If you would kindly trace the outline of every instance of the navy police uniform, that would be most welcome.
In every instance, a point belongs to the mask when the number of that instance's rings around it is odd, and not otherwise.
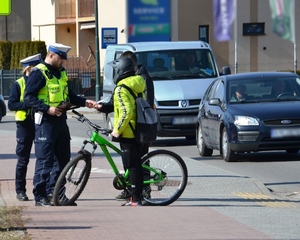
[[[16,131],[16,138],[17,142],[16,149],[16,153],[18,158],[16,166],[15,179],[15,188],[17,195],[17,199],[23,201],[29,200],[26,194],[26,182],[27,168],[33,143],[35,130],[34,126],[34,122],[30,115],[30,110],[24,102],[24,95],[25,87],[28,77],[25,70],[24,75],[13,83],[9,97],[8,102],[8,107],[11,111],[15,111],[15,117],[17,130]],[[26,68],[28,66],[33,66],[40,62],[40,54],[36,54],[38,55],[31,56],[21,60],[22,66]]]
[[[58,116],[53,116],[46,113],[51,106],[57,107],[59,103],[57,96],[59,95],[62,100],[67,101],[74,105],[81,106],[85,106],[86,99],[78,96],[69,89],[67,82],[66,72],[64,68],[59,69],[43,61],[34,68],[29,77],[26,87],[24,100],[26,104],[33,108],[35,114],[41,115],[41,123],[35,123],[35,147],[36,161],[35,172],[33,180],[34,187],[33,192],[35,197],[36,205],[41,202],[40,206],[49,205],[45,202],[54,189],[56,181],[61,171],[70,160],[70,133],[67,124],[67,116],[65,112]],[[61,58],[66,59],[66,53],[71,48],[60,44],[50,45],[49,50],[59,55]],[[49,191],[46,189],[49,183]]]

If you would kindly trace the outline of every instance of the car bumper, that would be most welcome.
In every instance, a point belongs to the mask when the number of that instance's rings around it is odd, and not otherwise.
[[[173,137],[188,136],[195,135],[196,133],[196,125],[197,119],[198,109],[194,108],[196,109],[188,109],[176,110],[178,109],[170,110],[161,110],[157,109],[158,119],[158,131],[157,135],[161,137]]]
[[[237,140],[235,140],[231,141],[230,146],[231,149],[236,152],[244,152],[257,151],[278,150],[282,150],[299,148],[300,150],[300,136],[281,137],[273,138],[271,137],[269,132],[261,133],[258,131],[238,131],[237,134]]]

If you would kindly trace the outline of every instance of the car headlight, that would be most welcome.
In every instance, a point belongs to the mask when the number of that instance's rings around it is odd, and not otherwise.
[[[259,124],[257,120],[258,119],[256,119],[252,117],[246,116],[235,116],[235,119],[234,124],[237,126],[258,126]]]

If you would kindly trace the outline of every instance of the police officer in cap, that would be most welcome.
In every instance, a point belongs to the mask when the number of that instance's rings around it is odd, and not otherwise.
[[[88,100],[85,98],[77,96],[68,86],[68,80],[66,71],[63,67],[63,61],[67,59],[67,53],[71,47],[58,43],[50,45],[44,62],[37,65],[33,70],[29,77],[25,91],[25,104],[33,108],[34,112],[35,128],[35,147],[36,163],[33,181],[33,192],[35,199],[35,206],[51,206],[51,193],[47,192],[47,185],[50,184],[50,189],[54,189],[56,181],[60,173],[70,159],[70,134],[67,122],[67,117],[65,109],[61,109],[59,106],[61,102],[73,105],[92,108],[97,103],[93,100]],[[58,163],[57,168],[53,167]],[[49,176],[53,174],[53,178]],[[53,182],[49,182],[51,178]]]
[[[11,89],[10,95],[8,101],[8,107],[10,111],[15,111],[15,117],[17,129],[16,132],[16,138],[17,142],[16,149],[16,153],[18,158],[16,166],[15,179],[15,188],[18,200],[23,201],[29,201],[28,197],[26,193],[26,181],[27,167],[29,162],[31,150],[34,138],[34,134],[35,130],[34,126],[34,122],[30,115],[30,109],[24,102],[24,96],[25,86],[29,75],[33,68],[36,64],[40,63],[41,59],[41,54],[35,54],[37,55],[30,56],[20,61],[23,67],[23,76],[15,81]]]

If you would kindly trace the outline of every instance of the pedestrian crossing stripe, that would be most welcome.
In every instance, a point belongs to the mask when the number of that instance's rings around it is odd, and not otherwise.
[[[273,207],[290,208],[296,208],[298,207],[293,204],[282,201],[277,201],[276,198],[263,194],[259,193],[255,193],[239,192],[231,192],[235,195],[242,198],[246,199],[255,200],[259,200],[254,202],[262,206],[269,207]]]

